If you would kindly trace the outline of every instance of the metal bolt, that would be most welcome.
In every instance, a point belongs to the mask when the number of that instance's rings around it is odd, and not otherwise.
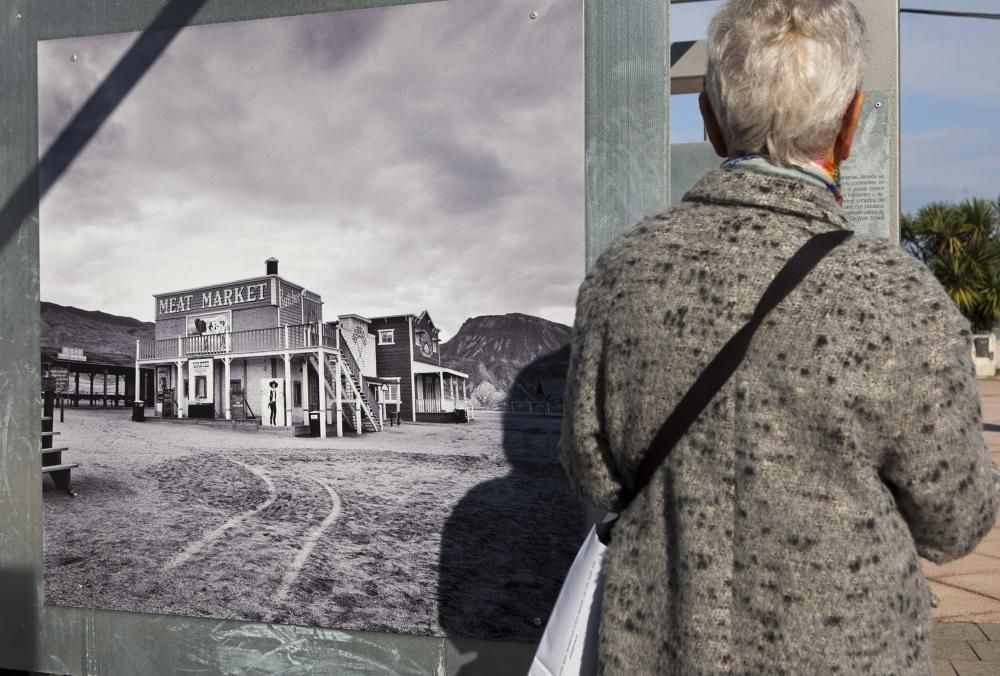
[[[78,56],[76,54],[72,54],[70,58],[70,59],[72,62],[76,62],[78,60]]]
[[[22,19],[23,18],[21,13],[19,11],[16,15],[17,20],[18,19]]]
[[[542,622],[540,617],[535,617],[533,621],[536,626],[540,626]]]
[[[529,18],[532,20],[533,20],[537,19],[539,15],[538,12],[532,12],[529,14]]]
[[[876,108],[881,108],[883,104],[880,102],[876,102],[875,105]]]

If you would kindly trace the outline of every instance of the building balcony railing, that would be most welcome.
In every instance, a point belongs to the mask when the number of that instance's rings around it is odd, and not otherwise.
[[[446,398],[440,399],[435,398],[431,399],[426,398],[422,399],[415,399],[416,413],[434,413],[451,412],[462,409],[471,410],[473,408],[471,400]]]
[[[338,349],[337,331],[319,323],[312,323],[235,332],[154,340],[139,340],[137,346],[137,360],[161,360],[247,354],[322,347]]]

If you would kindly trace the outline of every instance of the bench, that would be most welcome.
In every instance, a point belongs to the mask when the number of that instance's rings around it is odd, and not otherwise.
[[[61,433],[52,430],[54,406],[54,394],[46,391],[44,395],[41,440],[41,466],[42,475],[48,474],[58,488],[64,491],[71,496],[75,496],[71,483],[71,470],[80,466],[76,463],[62,463],[62,453],[68,451],[68,447],[53,447],[53,438]]]

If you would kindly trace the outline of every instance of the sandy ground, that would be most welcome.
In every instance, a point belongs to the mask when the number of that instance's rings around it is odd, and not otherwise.
[[[63,458],[82,465],[72,473],[76,498],[65,495],[44,479],[46,603],[57,605],[202,616],[361,630],[527,641],[537,641],[565,573],[583,536],[584,510],[571,493],[556,456],[560,420],[484,413],[467,425],[407,424],[370,435],[322,440],[233,431],[165,422],[130,423],[128,410],[68,409],[56,445],[70,448]]]

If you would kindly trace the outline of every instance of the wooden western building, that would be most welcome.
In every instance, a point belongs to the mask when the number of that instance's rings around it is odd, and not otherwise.
[[[153,373],[150,369],[143,369],[138,380],[138,397],[136,397],[136,380],[133,376],[134,370],[134,360],[125,354],[85,352],[82,348],[70,347],[57,348],[41,347],[41,373],[49,381],[47,388],[55,393],[57,397],[72,406],[80,406],[83,401],[89,406],[116,407],[121,405],[130,406],[136,398],[151,402],[154,382]]]
[[[467,388],[468,374],[441,365],[439,332],[427,311],[417,315],[399,315],[374,318],[369,321],[369,331],[376,336],[377,374],[382,377],[398,376],[400,380],[400,409],[403,419],[429,421],[446,421],[452,419],[455,413],[464,410],[471,410]]]
[[[311,417],[318,418],[320,436],[327,436],[332,426],[340,437],[346,428],[357,433],[380,431],[391,413],[404,420],[432,422],[470,418],[472,411],[467,399],[466,374],[441,366],[438,333],[427,313],[370,319],[349,313],[329,322],[323,319],[323,301],[319,295],[278,275],[278,260],[268,258],[264,275],[221,284],[155,295],[155,339],[137,342],[135,368],[137,381],[145,368],[153,370],[157,416],[258,420],[261,425],[293,428],[308,425]]]

